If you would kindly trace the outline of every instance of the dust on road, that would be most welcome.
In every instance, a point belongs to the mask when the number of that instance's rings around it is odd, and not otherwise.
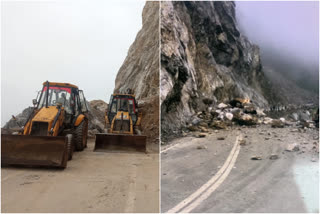
[[[12,167],[2,168],[1,172],[2,176],[1,207],[1,212],[159,212],[159,155],[155,153],[143,154],[145,153],[119,153],[93,152],[94,141],[88,141],[88,148],[81,152],[74,153],[73,159],[68,162],[68,166],[65,170],[37,168],[22,168]]]

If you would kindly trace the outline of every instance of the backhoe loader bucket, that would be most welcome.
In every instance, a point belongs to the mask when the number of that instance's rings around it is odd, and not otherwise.
[[[117,152],[126,151],[133,151],[146,152],[146,136],[138,135],[134,135],[114,134],[96,134],[96,138],[94,151],[113,151]]]
[[[67,137],[39,136],[15,135],[11,135],[1,134],[1,157],[2,165],[16,165],[39,166],[54,167],[65,168],[67,165],[68,156],[67,147]]]

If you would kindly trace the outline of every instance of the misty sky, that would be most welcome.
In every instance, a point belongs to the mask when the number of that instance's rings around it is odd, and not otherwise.
[[[129,49],[142,25],[142,11],[145,1],[121,1],[117,0],[111,1],[97,0],[75,1],[1,1],[1,123],[1,127],[14,115],[18,114],[25,108],[32,105],[32,101],[42,87],[42,83],[47,80],[61,82],[68,82],[78,85],[80,89],[83,89],[87,100],[100,99],[108,101],[110,94],[113,92],[115,77],[126,56]]]
[[[319,2],[317,1],[302,2],[292,1],[291,2],[259,1],[254,2],[250,1],[236,2],[236,12],[239,25],[249,39],[260,46],[262,52],[268,49],[290,56],[292,59],[296,59],[306,66],[314,66],[318,67],[319,53]]]

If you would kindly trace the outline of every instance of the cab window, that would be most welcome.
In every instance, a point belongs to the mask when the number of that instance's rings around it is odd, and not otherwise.
[[[86,101],[82,90],[79,90],[79,96],[80,100],[81,110],[83,112],[88,112],[88,109]]]

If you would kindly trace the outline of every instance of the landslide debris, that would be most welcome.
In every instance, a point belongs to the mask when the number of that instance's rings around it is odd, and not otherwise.
[[[253,44],[239,31],[235,16],[235,2],[228,2],[214,1],[212,2],[161,2],[161,9],[161,113],[161,118],[162,136],[171,136],[179,133],[181,129],[191,123],[193,115],[199,112],[205,111],[209,107],[218,105],[220,103],[226,103],[236,98],[251,99],[253,104],[262,108],[267,108],[269,105],[265,95],[265,88],[269,87],[263,73],[258,46]],[[246,122],[248,118],[238,118]]]

